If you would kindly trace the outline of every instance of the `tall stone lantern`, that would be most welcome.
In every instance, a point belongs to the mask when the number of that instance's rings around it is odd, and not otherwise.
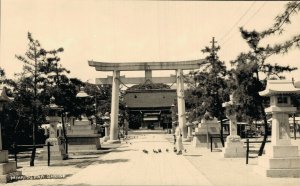
[[[109,134],[110,120],[110,115],[107,111],[102,118],[104,122],[105,123],[101,126],[105,127],[105,136],[103,137],[103,141],[105,142],[109,140]]]
[[[296,107],[292,106],[290,94],[300,94],[300,89],[295,88],[292,81],[284,80],[268,80],[266,89],[258,94],[262,96],[270,97],[270,107],[266,108],[265,111],[267,113],[272,114],[272,128],[271,145],[267,145],[265,149],[266,154],[258,158],[258,166],[257,170],[261,173],[268,177],[300,177],[300,159],[298,151],[298,146],[291,144],[290,128],[289,119],[289,114],[292,114],[296,112]]]
[[[237,123],[236,114],[235,105],[239,105],[238,104],[234,95],[235,94],[231,95],[230,96],[230,101],[222,104],[224,105],[221,105],[226,108],[227,113],[226,114],[227,118],[229,118],[230,122],[230,134],[231,135],[227,136],[225,146],[222,152],[223,157],[226,158],[240,158],[245,157],[246,153],[246,149],[242,146],[245,144],[241,141],[241,137],[237,134]]]
[[[48,108],[48,112],[47,121],[48,119],[50,125],[49,130],[49,137],[50,138],[46,139],[46,146],[49,142],[52,146],[51,147],[51,159],[58,160],[62,160],[67,159],[68,156],[67,156],[66,152],[64,139],[62,136],[58,136],[57,133],[57,125],[60,120],[61,120],[60,113],[63,109],[64,108],[57,105],[54,103],[55,99],[54,97],[51,97],[50,102],[50,104]],[[46,154],[47,150],[45,149],[48,147],[44,147],[44,149],[42,153],[42,159],[47,159],[47,155]]]
[[[8,151],[2,149],[2,139],[1,126],[2,124],[0,122],[0,183],[5,183],[11,180],[13,176],[20,175],[21,175],[21,172],[16,170],[17,169],[16,162],[14,161],[8,161]],[[0,113],[2,113],[4,104],[10,101],[9,97],[6,94],[6,88],[1,86],[0,87]]]

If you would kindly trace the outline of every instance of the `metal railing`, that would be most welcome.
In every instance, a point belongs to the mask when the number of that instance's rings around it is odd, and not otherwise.
[[[249,159],[250,155],[249,157],[250,149],[249,144],[252,143],[261,143],[264,141],[249,141],[248,137],[244,143],[246,143],[246,164],[250,163],[249,162]],[[272,142],[268,140],[267,142],[266,140],[267,143]],[[256,157],[252,157],[250,158],[254,158]],[[259,155],[255,156],[258,157],[258,156]]]
[[[220,139],[221,141],[221,135],[219,134],[215,134],[213,135],[209,135],[210,139],[210,147],[212,153],[213,147],[213,139]],[[229,135],[223,135],[223,138],[227,139],[225,138]],[[222,146],[223,148],[224,146],[221,142]]]
[[[17,167],[18,159],[18,154],[19,150],[17,150],[21,147],[25,148],[24,147],[28,150],[32,150],[32,148],[41,148],[45,146],[47,146],[47,165],[50,166],[51,154],[51,148],[49,147],[54,146],[49,143],[51,142],[46,143],[48,144],[38,144],[34,146],[32,145],[19,145],[13,144],[12,147],[13,147],[14,159],[16,163],[16,167]]]

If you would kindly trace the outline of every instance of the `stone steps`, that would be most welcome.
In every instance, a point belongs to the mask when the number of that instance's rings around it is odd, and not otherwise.
[[[11,162],[0,163],[0,175],[9,174],[7,173],[15,172],[16,170],[16,162],[14,161],[9,161]]]
[[[97,134],[97,131],[95,130],[83,130],[77,131],[79,130],[73,131],[75,130],[69,130],[71,131],[67,131],[67,135],[73,135],[71,134],[82,135],[90,135]]]
[[[262,157],[257,161],[259,161],[259,165],[261,165],[263,167],[271,169],[300,169],[300,157],[292,157],[276,158],[272,158]]]
[[[299,178],[300,176],[300,168],[296,169],[268,169],[264,167],[257,166],[254,170],[255,172],[259,174],[267,177],[280,178],[290,177],[291,178]]]
[[[0,183],[7,183],[13,181],[19,180],[18,177],[19,176],[23,175],[22,174],[22,172],[20,171],[15,171],[4,175],[0,175]]]

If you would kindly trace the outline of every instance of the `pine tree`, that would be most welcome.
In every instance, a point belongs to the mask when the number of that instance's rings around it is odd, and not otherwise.
[[[291,23],[290,19],[292,15],[295,15],[300,9],[300,2],[288,2],[286,8],[286,10],[281,14],[276,17],[274,25],[270,28],[260,32],[255,30],[249,31],[243,28],[240,28],[242,38],[246,41],[250,48],[250,51],[246,53],[242,53],[231,63],[236,66],[236,70],[233,70],[234,78],[236,81],[234,86],[238,96],[239,101],[242,106],[239,110],[248,120],[249,121],[263,119],[264,121],[265,134],[258,154],[261,156],[267,139],[267,130],[268,128],[266,115],[264,109],[263,98],[259,96],[258,92],[263,90],[265,87],[266,79],[261,80],[259,76],[260,73],[265,73],[269,77],[275,76],[281,79],[285,77],[281,75],[284,72],[288,72],[298,69],[287,65],[271,64],[266,62],[270,56],[278,54],[285,54],[293,47],[300,47],[300,35],[297,35],[282,43],[271,45],[261,46],[261,41],[267,37],[284,33],[283,25]]]
[[[228,94],[227,83],[225,79],[227,72],[224,62],[219,59],[217,53],[220,49],[220,46],[215,46],[215,42],[214,38],[213,38],[211,47],[206,47],[201,51],[205,54],[209,54],[205,58],[204,62],[201,65],[201,70],[191,72],[194,79],[196,88],[192,91],[194,95],[198,98],[198,103],[203,103],[194,105],[196,107],[193,111],[195,115],[199,116],[203,116],[206,111],[208,111],[221,122],[221,132],[220,130],[222,144],[224,145],[223,136],[223,119],[225,118],[224,109],[222,106],[223,102],[228,99],[229,95]],[[187,101],[188,103],[194,101]]]
[[[63,50],[61,48],[57,50],[49,51],[45,50],[41,45],[39,41],[34,39],[31,33],[28,33],[27,37],[29,42],[28,44],[28,48],[24,56],[20,55],[16,55],[16,58],[23,63],[23,72],[19,74],[20,78],[18,84],[15,88],[16,88],[16,101],[20,103],[25,107],[29,108],[28,117],[31,118],[32,132],[32,143],[33,147],[31,156],[30,161],[30,166],[34,166],[34,162],[36,153],[36,138],[37,128],[41,123],[45,121],[45,115],[43,105],[49,104],[50,93],[46,93],[49,88],[49,79],[47,75],[51,70],[49,65],[49,61],[53,61],[49,54],[52,55],[57,52],[61,52]]]

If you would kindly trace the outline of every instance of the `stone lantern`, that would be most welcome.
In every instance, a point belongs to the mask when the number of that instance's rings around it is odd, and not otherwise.
[[[21,175],[21,173],[20,171],[16,171],[17,167],[16,162],[14,161],[8,161],[8,151],[2,149],[2,139],[1,126],[1,122],[0,125],[0,183],[5,183],[10,181],[13,177],[14,176]],[[4,104],[10,101],[10,99],[6,94],[6,88],[1,86],[0,89],[0,113],[2,113]]]
[[[241,141],[241,137],[237,134],[237,126],[236,111],[234,108],[235,105],[238,105],[234,96],[234,94],[232,95],[230,95],[230,100],[229,102],[223,103],[223,107],[225,107],[227,111],[226,116],[229,118],[230,122],[230,128],[229,126],[230,131],[230,135],[228,137],[227,135],[225,146],[222,152],[223,157],[226,158],[240,158],[245,157],[246,153],[246,149],[242,146],[245,144]]]
[[[295,88],[292,81],[284,80],[268,80],[266,89],[259,94],[262,96],[270,97],[270,107],[266,108],[265,111],[267,113],[272,114],[272,130],[271,145],[266,146],[265,150],[267,154],[258,158],[258,166],[257,170],[262,173],[268,177],[300,177],[300,159],[298,151],[298,146],[291,144],[290,130],[289,119],[289,114],[296,113],[296,107],[292,107],[290,94],[300,94],[300,89]]]
[[[55,99],[54,97],[51,97],[49,107],[47,108],[48,114],[47,119],[49,122],[49,137],[50,138],[46,139],[46,145],[49,143],[52,145],[50,149],[51,149],[51,159],[58,160],[62,160],[67,159],[68,156],[67,156],[66,152],[64,139],[62,136],[58,136],[57,133],[57,125],[60,120],[61,120],[60,113],[63,109],[64,108],[57,105],[54,103]],[[46,156],[47,150],[47,146],[46,146],[45,146],[41,156],[43,160],[47,159],[47,154]]]
[[[195,127],[198,123],[198,121],[191,122],[187,121],[186,125],[188,129],[187,135],[187,139],[189,142],[192,141],[193,137],[193,131]]]
[[[186,125],[188,129],[187,136],[187,141],[191,141],[192,137],[192,128],[193,124],[191,122],[187,121]]]
[[[103,137],[103,141],[105,142],[109,140],[109,133],[110,121],[110,117],[108,112],[106,112],[102,118],[104,122],[105,123],[101,126],[105,127],[105,136]]]

